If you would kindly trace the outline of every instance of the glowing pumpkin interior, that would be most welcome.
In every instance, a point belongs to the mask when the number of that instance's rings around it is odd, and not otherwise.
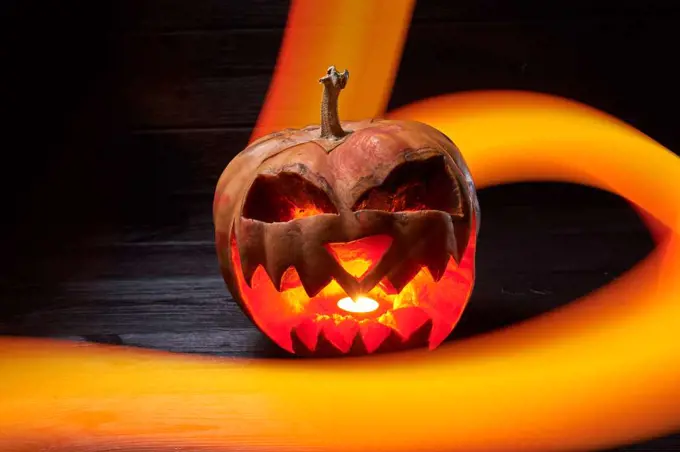
[[[315,296],[309,297],[302,286],[297,271],[291,266],[283,275],[280,290],[276,288],[261,265],[255,271],[249,287],[242,275],[241,262],[235,238],[231,242],[233,263],[243,301],[258,326],[282,348],[293,352],[293,334],[311,351],[315,350],[321,335],[342,353],[348,352],[357,338],[361,340],[366,351],[373,352],[394,332],[401,340],[406,341],[429,321],[431,325],[428,341],[429,348],[434,349],[448,336],[460,318],[473,285],[475,235],[474,228],[459,266],[451,257],[440,280],[436,282],[425,266],[398,293],[385,277],[354,303],[347,303],[347,295],[338,283],[333,280]],[[346,243],[327,243],[326,248],[349,274],[359,279],[377,264],[392,242],[391,237],[384,235],[375,235]],[[364,313],[362,306],[375,306]]]
[[[438,235],[431,223],[408,243],[393,243],[395,239],[381,227],[372,230],[371,234],[349,242],[321,241],[319,247],[309,251],[326,253],[352,278],[361,283],[394,245],[398,249],[410,249],[424,234],[435,235],[438,239],[429,243],[426,253],[441,257],[435,267],[426,266],[411,268],[395,288],[388,277],[379,276],[374,286],[350,297],[335,278],[311,297],[294,266],[281,265],[281,281],[278,287],[259,259],[249,279],[244,276],[241,256],[235,233],[231,238],[232,267],[242,301],[255,323],[282,348],[296,353],[297,341],[310,351],[315,351],[322,337],[341,353],[347,353],[359,339],[366,353],[376,351],[387,339],[408,342],[418,330],[418,338],[427,333],[427,343],[431,349],[437,347],[449,334],[461,316],[473,285],[475,244],[475,218],[460,220],[462,204],[454,177],[448,170],[443,155],[397,165],[380,184],[365,191],[348,211],[344,206],[339,212],[327,193],[298,174],[283,172],[273,175],[259,175],[250,188],[242,212],[243,221],[256,222],[258,227],[277,227],[281,236],[253,236],[245,238],[245,242],[275,242],[290,234],[297,235],[302,231],[299,221],[317,221],[311,218],[332,215],[331,220],[362,211],[371,211],[399,215],[403,224],[409,224],[425,212],[451,214],[454,230],[458,221],[466,221],[470,231],[465,249],[459,252],[459,263],[445,251],[448,235]],[[253,257],[282,258],[280,249],[267,250],[264,243],[264,248],[253,252]],[[307,242],[302,236],[295,247],[301,247]]]

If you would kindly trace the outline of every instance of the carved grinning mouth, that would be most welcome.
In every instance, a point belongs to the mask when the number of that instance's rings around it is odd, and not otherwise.
[[[378,350],[388,339],[406,343],[418,331],[426,330],[429,349],[434,349],[448,336],[461,316],[472,286],[474,246],[468,246],[459,264],[451,257],[439,278],[434,278],[427,266],[422,266],[397,289],[386,276],[368,289],[364,288],[362,295],[376,301],[379,307],[371,312],[349,312],[339,307],[338,302],[349,295],[334,278],[311,297],[305,289],[295,266],[288,267],[283,273],[279,287],[272,280],[263,266],[258,264],[248,281],[244,276],[235,236],[231,237],[231,253],[238,284],[245,305],[258,326],[281,347],[291,352],[301,344],[309,351],[315,351],[321,342],[328,342],[341,353],[348,353],[358,341],[368,353]],[[338,244],[327,244],[326,248],[345,271],[359,281],[376,265],[392,240],[387,236],[373,236],[362,240]],[[470,244],[475,244],[471,237]]]

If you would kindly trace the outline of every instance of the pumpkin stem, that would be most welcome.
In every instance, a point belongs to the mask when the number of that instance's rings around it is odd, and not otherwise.
[[[338,99],[340,92],[346,85],[349,75],[347,69],[340,74],[333,65],[327,69],[327,75],[318,81],[324,85],[321,109],[321,138],[328,138],[339,139],[348,134],[342,128],[340,122],[338,112]]]

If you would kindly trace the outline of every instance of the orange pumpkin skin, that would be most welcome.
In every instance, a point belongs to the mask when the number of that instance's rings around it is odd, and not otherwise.
[[[425,124],[409,121],[369,120],[331,124],[322,113],[322,125],[281,131],[254,141],[230,162],[217,183],[213,209],[217,253],[222,274],[231,294],[255,324],[279,346],[291,352],[305,354],[364,353],[426,343],[433,349],[447,337],[460,317],[474,285],[474,259],[480,212],[472,177],[458,148],[444,134]],[[351,300],[361,296],[377,301],[377,308],[369,312],[353,312]],[[349,297],[350,311],[337,306],[341,299]],[[343,88],[347,77],[330,68],[328,73],[340,78]],[[328,85],[324,93],[324,114],[328,111]],[[331,104],[331,117],[338,107]]]

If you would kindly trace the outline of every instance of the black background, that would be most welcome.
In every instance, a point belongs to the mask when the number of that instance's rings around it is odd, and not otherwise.
[[[246,145],[270,82],[285,25],[289,3],[272,0],[122,0],[114,2],[28,0],[2,2],[0,91],[4,120],[0,177],[3,258],[0,276],[0,334],[46,336],[147,347],[183,352],[265,357],[283,355],[257,331],[229,298],[217,268],[211,219],[212,190],[223,167]],[[672,150],[680,150],[677,108],[680,98],[678,55],[680,4],[677,0],[436,0],[420,0],[416,6],[389,108],[399,107],[428,96],[473,89],[523,89],[565,96],[592,105],[634,125]],[[484,217],[478,255],[478,284],[469,306],[451,340],[513,324],[566,303],[612,280],[646,255],[654,245],[639,218],[623,200],[592,189],[560,184],[526,184],[485,189],[479,194]],[[619,450],[680,450],[680,434]]]

